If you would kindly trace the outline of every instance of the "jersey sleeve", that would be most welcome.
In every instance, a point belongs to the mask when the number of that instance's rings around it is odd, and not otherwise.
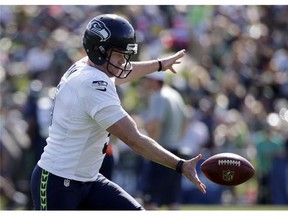
[[[122,107],[112,105],[107,107],[106,108],[99,111],[95,114],[94,118],[102,128],[106,130],[108,128],[121,119],[128,115],[127,113]]]
[[[83,82],[79,91],[79,95],[82,106],[86,113],[98,123],[102,128],[106,129],[114,123],[122,118],[128,114],[123,110],[123,109],[114,84],[109,80],[90,80]]]

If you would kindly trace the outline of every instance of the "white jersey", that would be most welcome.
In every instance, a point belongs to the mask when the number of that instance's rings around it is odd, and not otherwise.
[[[105,155],[105,147],[109,142],[109,134],[106,129],[127,115],[120,104],[120,100],[116,91],[115,82],[115,78],[110,78],[104,73],[93,67],[86,64],[87,57],[75,63],[63,76],[57,88],[52,115],[52,120],[49,129],[49,136],[47,139],[47,144],[41,157],[38,163],[39,166],[51,173],[61,177],[85,182],[95,180],[98,174]]]

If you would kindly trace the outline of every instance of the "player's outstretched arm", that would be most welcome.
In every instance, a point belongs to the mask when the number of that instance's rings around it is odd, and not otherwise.
[[[175,170],[178,163],[181,159],[164,148],[154,140],[140,133],[137,128],[136,124],[130,116],[126,116],[108,128],[107,131],[117,137],[129,146],[133,151],[147,159],[155,162]],[[182,172],[188,179],[194,183],[196,187],[204,193],[206,192],[206,187],[199,179],[196,170],[196,165],[201,158],[201,154],[197,157],[185,161],[182,168]]]
[[[185,54],[185,49],[179,51],[172,55],[159,59],[147,61],[132,62],[133,68],[132,72],[130,73],[128,77],[124,79],[120,79],[116,78],[115,85],[120,85],[130,81],[135,80],[144,76],[148,74],[159,70],[159,65],[161,70],[161,71],[165,71],[169,70],[174,73],[176,73],[176,70],[172,67],[176,64],[180,64],[181,62],[180,58],[181,59]],[[159,60],[161,63],[157,62]],[[160,67],[159,63],[160,64],[162,65]]]

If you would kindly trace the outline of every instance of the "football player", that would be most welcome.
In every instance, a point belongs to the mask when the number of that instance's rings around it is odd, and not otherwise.
[[[196,164],[201,158],[200,154],[196,157],[189,160],[183,160],[162,147],[152,139],[140,133],[135,123],[126,111],[122,108],[120,100],[117,94],[115,85],[119,85],[144,76],[157,70],[162,71],[170,70],[176,73],[172,65],[180,63],[179,59],[185,55],[185,49],[167,57],[155,60],[136,62],[130,61],[131,56],[137,54],[137,46],[135,32],[131,24],[124,18],[114,14],[103,14],[93,18],[88,24],[83,37],[83,45],[87,56],[72,65],[63,76],[56,91],[47,141],[44,151],[33,172],[31,182],[31,189],[34,207],[38,210],[78,210],[82,209],[93,210],[145,210],[142,206],[130,195],[118,185],[104,177],[99,172],[109,141],[110,134],[114,135],[125,143],[136,153],[148,159],[182,173],[190,180],[205,194],[206,186],[200,181],[195,170]]]

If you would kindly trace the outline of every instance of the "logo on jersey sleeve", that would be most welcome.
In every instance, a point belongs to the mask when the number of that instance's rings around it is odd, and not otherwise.
[[[97,90],[101,91],[105,91],[107,90],[106,86],[107,88],[108,84],[106,81],[98,80],[100,81],[93,81],[92,83],[92,87],[96,89]]]

